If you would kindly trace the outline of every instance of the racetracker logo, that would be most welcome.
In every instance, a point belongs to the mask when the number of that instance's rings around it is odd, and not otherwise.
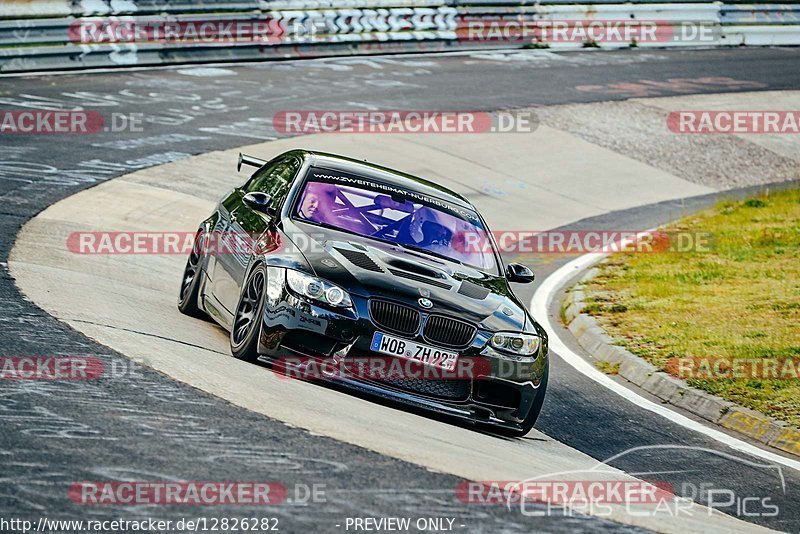
[[[283,40],[287,33],[302,34],[303,27],[299,25],[291,32],[277,19],[251,20],[188,20],[184,21],[147,19],[97,19],[82,19],[71,24],[68,31],[70,42],[83,44],[124,43],[195,44],[210,43],[277,43]]]
[[[691,232],[662,230],[649,232],[645,231],[619,230],[553,230],[549,231],[496,231],[492,233],[499,252],[503,254],[586,254],[593,253],[606,254],[618,252],[635,253],[695,252],[710,252],[713,246],[713,235],[706,232]],[[463,253],[489,252],[493,248],[485,234],[474,232],[464,232],[455,235],[452,241],[453,249]]]
[[[67,381],[76,380],[88,380],[100,378],[104,373],[104,363],[101,359],[94,357],[0,357],[0,379],[17,380]]]
[[[464,18],[459,21],[456,33],[459,40],[466,41],[523,43],[569,43],[584,44],[591,43],[626,44],[673,43],[677,42],[714,43],[718,37],[720,25],[714,22],[653,20],[600,20],[594,19],[552,20],[516,20],[485,18]]]
[[[0,110],[0,134],[93,134],[103,132],[143,132],[143,113],[111,113],[109,122],[97,111],[84,110],[78,111],[26,110],[26,111]]]
[[[533,111],[517,111],[492,113],[480,111],[452,110],[312,110],[285,110],[276,113],[273,119],[273,127],[279,134],[336,133],[357,134],[361,133],[374,134],[384,133],[391,134],[419,134],[423,133],[444,134],[515,133],[529,133],[535,130],[538,125],[538,119]]]
[[[5,134],[87,134],[96,133],[102,130],[104,122],[103,117],[97,111],[51,111],[41,110],[21,111],[1,110],[0,115],[0,133]]]
[[[68,496],[72,503],[84,505],[274,505],[283,503],[286,499],[287,491],[283,485],[273,482],[80,482],[69,485]]]
[[[671,132],[683,134],[800,134],[800,111],[726,111],[696,110],[694,111],[678,111],[670,113],[667,118],[667,126]]]
[[[239,232],[211,232],[203,233],[201,239],[196,239],[196,232],[175,231],[153,232],[122,231],[114,232],[74,232],[68,236],[66,244],[69,251],[75,254],[122,255],[187,255],[194,250],[207,255],[245,255],[278,251],[283,245],[277,233],[251,234]]]
[[[669,483],[637,480],[615,481],[609,480],[527,480],[525,481],[463,481],[456,487],[456,495],[461,502],[468,504],[489,505],[493,504],[508,505],[524,502],[552,504],[564,506],[571,506],[602,503],[613,504],[657,504],[674,500],[675,496]]]
[[[305,380],[365,380],[382,381],[405,380],[467,380],[484,378],[492,374],[492,364],[489,359],[478,357],[457,357],[456,353],[424,348],[417,354],[410,354],[405,357],[368,356],[349,355],[341,359],[329,358],[323,359],[301,356],[282,356],[274,360],[273,370],[279,378]],[[512,379],[517,369],[510,365],[506,366],[498,365],[494,376],[505,375]]]
[[[741,379],[800,380],[800,359],[794,358],[743,358],[721,357],[675,357],[667,360],[666,365],[667,372],[682,379],[714,380]]]

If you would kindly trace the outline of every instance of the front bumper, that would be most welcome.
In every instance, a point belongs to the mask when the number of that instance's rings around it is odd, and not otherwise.
[[[514,358],[486,348],[492,333],[479,329],[469,346],[461,350],[445,349],[459,354],[459,359],[479,361],[481,373],[429,377],[365,376],[357,374],[339,374],[331,378],[322,377],[318,374],[300,375],[312,378],[323,378],[338,386],[478,424],[517,429],[534,405],[541,381],[547,367],[547,343],[543,343],[536,358]],[[293,294],[281,283],[280,287],[273,281],[266,298],[259,341],[259,353],[274,363],[297,362],[299,356],[307,364],[330,361],[340,364],[358,358],[395,359],[371,350],[370,345],[374,333],[379,330],[372,322],[369,311],[369,299],[351,294],[353,308],[328,308]],[[418,336],[409,339],[427,345],[434,345]],[[404,359],[397,359],[403,363],[409,363]]]

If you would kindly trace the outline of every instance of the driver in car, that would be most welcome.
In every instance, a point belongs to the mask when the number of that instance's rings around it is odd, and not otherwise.
[[[330,223],[333,217],[332,210],[335,201],[336,191],[333,185],[316,182],[308,183],[298,210],[298,214],[305,219],[320,223]]]

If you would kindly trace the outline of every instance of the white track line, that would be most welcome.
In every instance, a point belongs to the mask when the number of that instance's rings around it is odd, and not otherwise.
[[[58,70],[47,70],[5,73],[0,74],[0,78],[22,78],[40,76],[94,74],[186,69],[204,67],[242,67],[295,62],[322,62],[336,60],[381,58],[406,59],[426,57],[458,56],[483,53],[518,52],[523,50],[516,48],[504,48],[493,50],[474,50],[427,52],[413,52],[377,54],[364,54],[314,57],[310,58],[278,58],[261,60],[202,62],[180,63],[164,65],[139,65],[91,68],[93,67]],[[599,50],[601,49],[575,49],[584,52]],[[548,52],[558,52],[559,50],[552,51]]]
[[[639,395],[632,390],[612,380],[568,347],[564,343],[556,334],[548,313],[549,304],[559,289],[573,276],[603,259],[604,255],[591,253],[577,258],[563,266],[546,278],[533,296],[531,302],[531,310],[534,316],[550,335],[549,344],[551,351],[555,352],[567,363],[581,373],[639,407],[648,410],[690,430],[700,433],[736,450],[756,457],[800,471],[800,462],[762,449],[684,416],[658,403],[653,402]]]

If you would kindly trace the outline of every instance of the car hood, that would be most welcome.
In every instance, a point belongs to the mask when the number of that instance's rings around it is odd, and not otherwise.
[[[488,330],[524,330],[528,320],[527,312],[511,291],[505,278],[483,272],[473,268],[383,242],[303,223],[291,221],[284,225],[284,232],[302,253],[314,274],[338,285],[352,294],[368,298],[385,298],[420,308],[418,300],[423,297],[430,299],[434,305],[428,312],[450,315],[475,323],[480,328]]]

